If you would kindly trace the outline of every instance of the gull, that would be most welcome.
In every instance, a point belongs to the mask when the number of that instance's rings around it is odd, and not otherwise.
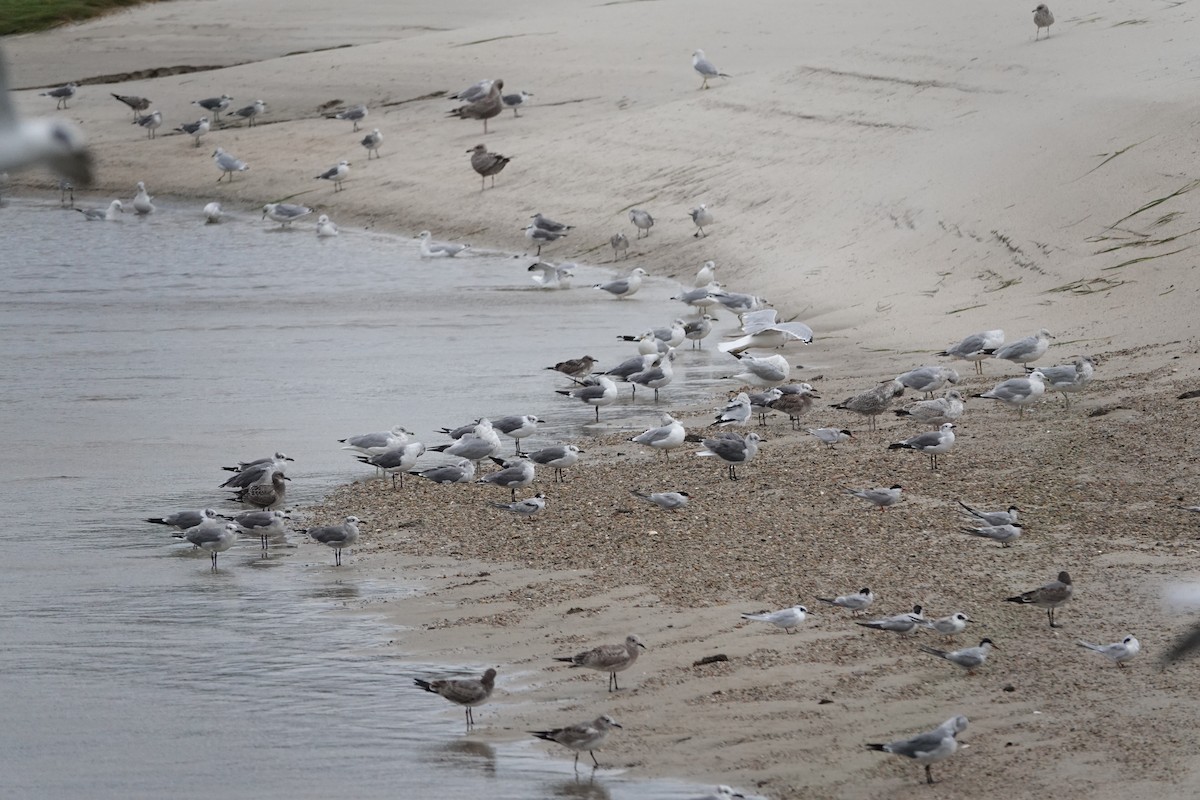
[[[614,252],[614,261],[620,258],[627,258],[628,254],[629,243],[627,238],[624,233],[619,232],[614,234],[610,238],[610,245]]]
[[[599,423],[599,408],[614,403],[617,398],[617,386],[609,377],[603,375],[595,378],[595,383],[568,390],[556,390],[556,393],[573,397],[595,407],[595,418]]]
[[[1000,347],[1004,341],[1004,330],[996,329],[976,333],[968,336],[956,344],[936,354],[940,356],[951,357],[974,362],[976,374],[982,374],[982,361],[990,357],[990,351]]]
[[[223,211],[219,203],[215,202],[210,202],[204,206],[203,213],[205,217],[206,224],[212,224],[219,223],[223,216]]]
[[[475,471],[475,465],[473,461],[460,458],[454,463],[439,466],[422,470],[413,470],[409,473],[430,480],[439,484],[468,483],[474,479]]]
[[[902,634],[910,632],[919,625],[923,624],[925,620],[922,607],[918,605],[914,605],[911,612],[903,613],[888,617],[862,622],[856,622],[855,624],[869,628]]]
[[[903,395],[905,388],[898,380],[893,379],[863,392],[847,398],[840,403],[830,406],[838,409],[849,410],[862,415],[868,417],[870,430],[877,430],[876,417],[886,411],[894,399]]]
[[[665,459],[669,461],[669,452],[683,445],[686,434],[684,426],[669,413],[665,413],[660,416],[662,424],[658,427],[652,428],[636,436],[632,437],[629,441],[660,450],[664,453]]]
[[[184,531],[197,525],[206,520],[216,520],[219,516],[215,510],[208,508],[201,510],[188,510],[176,512],[164,517],[145,518],[146,522],[165,525]]]
[[[272,468],[281,470],[286,468],[286,462],[294,462],[294,459],[277,450],[272,456],[238,462],[236,466],[230,467],[222,467],[223,470],[238,473],[248,473],[240,478],[232,478],[221,486],[244,486],[261,476],[263,472]]]
[[[1088,384],[1092,380],[1094,373],[1094,361],[1089,357],[1082,357],[1075,360],[1072,364],[1037,368],[1043,375],[1047,387],[1061,393],[1065,401],[1065,405],[1069,408],[1070,401],[1068,393],[1078,391]]]
[[[745,392],[740,392],[717,414],[714,424],[719,425],[747,425],[752,415],[751,405],[749,395]]]
[[[534,463],[554,468],[554,482],[564,482],[563,470],[577,463],[581,449],[575,445],[553,445],[530,453],[528,457]]]
[[[520,516],[528,519],[544,510],[546,503],[545,496],[540,493],[533,497],[507,503],[491,503],[493,507],[505,509]]]
[[[180,125],[175,130],[194,137],[194,146],[198,148],[200,144],[201,137],[210,131],[210,123],[208,117],[202,117],[196,121]]]
[[[270,538],[277,536],[284,536],[286,532],[285,522],[288,518],[284,512],[278,511],[253,511],[241,513],[232,520],[242,534],[259,536],[262,550],[267,551]]]
[[[0,55],[0,174],[43,163],[64,178],[82,185],[90,184],[92,179],[92,163],[81,132],[76,126],[68,122],[49,118],[19,119],[11,101],[5,62]]]
[[[68,108],[67,101],[76,94],[78,83],[71,82],[47,91],[39,93],[39,96],[45,96],[57,99],[56,110]]]
[[[631,357],[622,362],[612,369],[602,373],[601,374],[622,380],[627,380],[630,375],[643,371],[654,361],[657,356],[652,354],[641,354]]]
[[[676,492],[643,493],[637,490],[631,490],[631,494],[643,499],[663,510],[677,510],[687,506],[690,496],[687,492]]]
[[[1056,579],[1040,587],[1006,599],[1006,601],[1021,604],[1033,604],[1046,609],[1050,628],[1058,627],[1055,623],[1055,609],[1069,601],[1073,593],[1073,585],[1070,575],[1065,571],[1061,571]]]
[[[211,557],[212,571],[217,572],[217,559],[218,553],[228,550],[235,544],[239,534],[239,529],[236,523],[230,522],[223,525],[199,524],[183,531],[182,537],[197,547],[209,553]]]
[[[408,441],[371,455],[359,455],[358,460],[363,463],[371,465],[382,471],[386,475],[390,474],[392,478],[393,489],[397,487],[397,477],[399,477],[399,486],[403,488],[403,474],[410,471],[415,465],[418,459],[426,450],[425,445],[417,441]]]
[[[931,469],[938,469],[938,456],[951,450],[955,444],[954,423],[947,422],[942,424],[938,431],[924,432],[895,443],[890,444],[888,449],[910,449],[930,455]]]
[[[946,383],[957,384],[960,379],[958,372],[952,369],[935,365],[930,365],[916,368],[897,376],[896,380],[906,387],[926,394],[928,398],[932,398],[933,392],[943,387]]]
[[[162,124],[162,117],[161,112],[155,110],[146,115],[140,116],[135,116],[134,120],[132,124],[141,126],[147,130],[148,134],[148,138],[152,139],[156,138],[156,131]]]
[[[486,177],[490,176],[492,180],[492,187],[494,188],[495,175],[502,171],[512,158],[497,153],[489,152],[484,144],[478,144],[473,148],[465,152],[471,154],[471,164],[473,168],[481,177],[481,192],[486,188],[484,184]]]
[[[694,800],[733,800],[733,798],[747,798],[745,794],[736,791],[731,787],[727,785],[718,785],[714,791],[704,796],[691,799]]]
[[[593,358],[589,354],[577,359],[571,359],[559,362],[551,367],[546,367],[545,369],[559,372],[573,379],[581,379],[586,377],[592,373],[592,367],[598,362]]]
[[[222,174],[218,179],[218,183],[228,175],[229,182],[233,181],[232,173],[249,170],[249,166],[244,162],[219,147],[213,152],[212,157],[216,165]]]
[[[736,473],[736,465],[748,463],[757,455],[760,438],[756,433],[750,433],[745,436],[731,432],[726,432],[715,438],[702,439],[703,448],[695,454],[700,457],[709,457],[714,456],[727,463],[729,480],[738,480]]]
[[[867,744],[867,748],[908,758],[925,767],[927,784],[934,784],[931,772],[931,765],[954,754],[958,748],[958,743],[955,737],[968,727],[968,719],[964,715],[959,715],[941,724],[933,730],[905,740],[899,740],[884,744]]]
[[[1041,371],[1035,370],[1024,378],[1012,378],[998,384],[990,390],[973,396],[988,399],[997,399],[1011,406],[1018,408],[1020,418],[1023,418],[1024,408],[1037,402],[1046,389]]]
[[[1076,642],[1080,646],[1101,654],[1115,663],[1119,667],[1123,667],[1125,662],[1135,657],[1140,651],[1140,641],[1130,634],[1120,641],[1114,643],[1101,645],[1082,641]]]
[[[718,303],[716,293],[720,292],[720,284],[713,281],[703,286],[685,291],[669,299],[680,301],[694,308],[701,309],[707,308]]]
[[[732,295],[728,293],[712,294],[720,303],[731,310],[744,311],[743,318],[742,331],[745,335],[735,340],[717,345],[720,351],[736,354],[751,348],[775,348],[782,347],[791,341],[799,341],[808,345],[813,339],[813,333],[810,327],[800,322],[777,322],[777,312],[773,309],[752,308],[762,299],[749,295]],[[727,301],[730,297],[739,299],[735,309]]]
[[[334,118],[345,121],[345,120],[352,121],[353,125],[353,132],[359,132],[359,122],[364,119],[369,115],[369,110],[365,104],[360,104],[343,110],[334,115]]]
[[[485,79],[477,82],[457,93],[448,95],[446,99],[456,99],[468,103],[476,102],[486,96],[490,90],[494,81],[491,79]]]
[[[230,113],[231,116],[239,117],[248,121],[249,127],[255,127],[254,118],[260,114],[265,112],[266,103],[260,99],[256,99],[252,104],[236,110]]]
[[[692,234],[694,238],[706,237],[704,230],[704,226],[711,225],[714,221],[712,214],[707,209],[706,204],[702,203],[697,207],[689,211],[689,215],[693,222],[697,226],[697,231]]]
[[[627,277],[600,284],[596,284],[593,288],[599,289],[609,293],[618,299],[624,299],[632,296],[640,289],[643,279],[649,275],[643,268],[639,267],[633,269]]]
[[[124,206],[120,200],[113,199],[107,208],[91,208],[85,209],[79,208],[75,209],[84,215],[86,220],[93,221],[116,221],[118,213],[124,213]]]
[[[702,341],[712,332],[712,322],[717,318],[704,314],[693,320],[684,321],[684,333],[685,339],[692,341],[695,348],[703,349]]]
[[[634,208],[629,210],[628,214],[630,221],[634,224],[638,231],[636,238],[642,238],[649,235],[649,230],[654,224],[654,219],[649,213],[641,209]]]
[[[900,502],[902,495],[902,488],[899,484],[895,484],[890,487],[878,487],[860,490],[843,487],[849,494],[865,500],[876,506],[881,512],[886,511],[887,508]]]
[[[196,101],[192,101],[192,104],[197,105],[213,114],[215,122],[219,122],[220,113],[228,108],[234,98],[223,93],[220,97],[216,97],[208,98]]]
[[[343,450],[354,450],[368,456],[375,455],[405,444],[410,433],[399,424],[387,431],[383,431],[360,434],[337,440],[340,443],[344,445]]]
[[[751,404],[752,413],[759,415],[759,426],[766,426],[766,414],[773,410],[770,404],[782,397],[783,393],[775,386],[763,392],[751,393],[748,394]]]
[[[531,435],[537,430],[537,426],[545,421],[533,415],[512,415],[495,419],[491,421],[493,428],[501,433],[512,437],[516,443],[516,455],[522,455],[520,448],[520,440]]]
[[[731,377],[753,386],[768,388],[786,383],[790,375],[791,365],[783,355],[777,354],[761,358],[743,354],[739,352],[732,353],[739,361],[739,366],[744,370]]]
[[[924,424],[941,424],[955,421],[961,417],[965,409],[962,393],[958,390],[950,390],[945,396],[935,399],[918,401],[906,408],[894,410],[894,414],[899,417],[912,420]]]
[[[944,635],[948,637],[961,633],[965,629],[967,624],[974,621],[962,612],[958,612],[947,616],[924,621],[923,626],[928,629]]]
[[[854,436],[852,432],[846,429],[826,428],[810,429],[807,432],[829,447],[830,452],[836,452],[836,445],[847,441]]]
[[[808,383],[801,383],[797,391],[785,391],[788,387],[779,387],[783,395],[771,403],[771,408],[775,410],[788,415],[793,430],[798,430],[801,416],[808,412],[814,402],[819,396]]]
[[[272,203],[264,205],[262,215],[264,219],[268,217],[278,222],[285,228],[293,222],[312,213],[312,209],[308,207],[294,204],[282,203]]]
[[[132,205],[135,211],[139,215],[146,215],[152,213],[155,209],[151,201],[151,197],[146,189],[144,182],[140,181],[137,183],[135,196],[132,201]]]
[[[353,545],[359,536],[358,524],[362,521],[354,516],[347,516],[341,525],[324,526],[297,531],[301,533],[305,533],[315,541],[333,549],[335,556],[335,566],[341,566],[342,560],[342,550]]]
[[[114,98],[131,108],[134,113],[134,117],[137,118],[137,112],[147,110],[150,106],[152,102],[148,99],[143,97],[122,95],[115,93],[110,93]]]
[[[489,667],[479,679],[442,679],[429,681],[421,679],[414,679],[414,684],[425,691],[439,695],[452,702],[465,708],[466,725],[468,729],[474,725],[472,708],[481,705],[487,701],[493,693],[497,671]]]
[[[718,302],[727,309],[738,314],[749,312],[764,310],[770,305],[764,298],[748,294],[723,291],[713,294]],[[779,345],[761,345],[764,346],[781,346],[783,342]],[[807,335],[811,341],[811,330]],[[790,338],[804,338],[802,335]],[[800,322],[794,325],[802,325]]]
[[[1045,4],[1039,4],[1034,10],[1034,22],[1036,27],[1035,42],[1040,36],[1041,29],[1045,28],[1047,32],[1047,39],[1050,35],[1050,28],[1053,24],[1055,20],[1053,14]]]
[[[715,272],[716,266],[714,261],[710,260],[704,262],[702,266],[698,271],[694,280],[694,286],[699,287],[705,287],[715,282]]]
[[[424,258],[453,257],[469,248],[469,244],[445,242],[432,240],[431,231],[425,230],[420,232],[418,237],[421,241],[420,248],[420,255]]]
[[[512,502],[516,501],[516,489],[528,486],[533,482],[535,475],[535,468],[532,462],[525,459],[517,459],[507,461],[493,457],[492,461],[504,467],[498,471],[484,475],[475,483],[488,484],[510,489]]]
[[[60,205],[74,208],[74,187],[66,177],[60,177],[58,183],[60,190]]]
[[[527,268],[528,272],[532,273],[531,278],[538,286],[544,289],[570,289],[571,279],[575,276],[571,268],[577,265],[570,263],[566,263],[555,266],[540,260]]]
[[[874,595],[870,588],[864,587],[856,593],[830,598],[816,598],[816,600],[849,610],[856,616],[869,607],[874,601]]]
[[[1005,511],[983,511],[969,506],[957,500],[972,522],[978,521],[990,526],[1013,524],[1017,522],[1021,511],[1016,505],[1010,505]]]
[[[560,233],[571,229],[575,226],[560,223],[546,217],[539,212],[531,217],[534,226],[541,229],[555,233]]]
[[[602,746],[612,728],[622,728],[611,716],[603,715],[591,721],[560,728],[540,731],[529,731],[534,736],[540,739],[555,742],[575,751],[575,768],[577,772],[579,754],[584,751],[589,752],[596,768],[600,766],[593,752]]]
[[[487,120],[499,115],[503,108],[502,96],[503,80],[495,79],[483,96],[448,112],[448,116],[453,116],[463,119],[473,119],[482,120],[484,124],[483,134],[488,134],[487,125]]]
[[[975,528],[960,527],[961,532],[977,537],[990,539],[998,542],[1007,547],[1018,539],[1023,532],[1023,526],[1019,523],[1008,523],[1000,525],[992,525]]]
[[[492,429],[489,421],[484,425],[485,419],[475,426],[473,434],[463,436],[451,444],[432,447],[427,449],[434,452],[443,452],[448,455],[466,459],[475,462],[493,456],[500,451],[501,447],[498,436]]]
[[[286,493],[286,481],[291,480],[278,470],[271,470],[266,473],[256,482],[236,490],[235,499],[240,502],[266,509],[270,509],[284,501]]]
[[[323,214],[318,217],[316,229],[316,233],[319,238],[325,238],[335,236],[339,234],[336,224],[332,222],[327,215]]]
[[[674,356],[673,349],[664,354],[659,356],[644,370],[633,374],[626,378],[628,382],[634,384],[633,392],[636,393],[636,386],[641,385],[654,390],[654,402],[659,401],[659,390],[672,382],[674,376],[672,362]]]
[[[677,347],[685,339],[684,320],[680,319],[675,319],[670,326],[664,326],[653,328],[641,337],[628,335],[624,335],[619,338],[625,341],[641,341],[646,335],[665,342],[671,347]],[[657,344],[654,351],[658,351]]]
[[[507,108],[511,108],[514,112],[514,117],[519,117],[519,108],[530,98],[534,96],[533,94],[523,90],[515,94],[507,94],[501,96],[502,103]]]
[[[368,151],[368,160],[371,160],[373,152],[375,158],[381,157],[378,151],[383,141],[383,136],[379,129],[375,128],[361,140],[360,144]]]
[[[745,613],[740,614],[742,619],[753,621],[766,622],[784,630],[789,635],[805,620],[808,609],[800,605],[771,612]]]
[[[347,160],[341,160],[335,165],[313,178],[332,181],[335,186],[335,192],[343,190],[342,183],[346,178],[350,172],[349,167],[351,163]]]
[[[951,651],[945,651],[925,646],[918,647],[921,651],[934,655],[951,662],[967,670],[967,675],[973,675],[976,669],[984,665],[994,645],[990,638],[983,638],[977,646]]]
[[[692,63],[693,67],[703,78],[701,89],[707,89],[709,79],[719,77],[728,78],[733,76],[721,72],[707,59],[703,50],[698,49],[693,52]]]
[[[1049,339],[1054,338],[1044,327],[1035,334],[1000,347],[984,350],[991,356],[998,359],[1008,360],[1017,364],[1026,365],[1040,358],[1047,351],[1049,344]]]
[[[541,248],[546,244],[552,243],[568,235],[567,230],[555,231],[551,231],[537,227],[535,223],[531,223],[523,229],[526,237],[537,244],[537,255],[540,256]]]
[[[641,650],[646,649],[644,643],[637,635],[631,634],[620,644],[601,645],[568,657],[555,657],[554,660],[571,664],[572,668],[581,667],[601,672],[606,672],[609,676],[608,691],[619,691],[617,673],[626,670],[635,663]]]

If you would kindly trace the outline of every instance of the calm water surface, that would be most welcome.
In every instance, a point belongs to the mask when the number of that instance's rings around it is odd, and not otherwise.
[[[0,464],[0,510],[8,524],[0,539],[0,694],[0,795],[6,798],[538,798],[682,798],[698,789],[669,781],[637,782],[609,773],[576,781],[567,761],[527,743],[493,745],[462,734],[460,713],[409,687],[420,657],[404,658],[405,635],[370,615],[333,613],[344,606],[421,589],[367,574],[350,554],[345,568],[289,550],[264,560],[250,541],[222,555],[220,572],[143,518],[201,506],[236,511],[219,489],[222,465],[282,450],[295,458],[287,505],[314,503],[333,487],[366,474],[335,439],[402,423],[428,444],[446,441],[432,431],[485,415],[533,413],[551,420],[527,446],[586,439],[593,410],[551,392],[560,384],[543,366],[588,352],[610,367],[632,352],[615,336],[666,323],[683,307],[666,299],[679,288],[670,280],[654,280],[629,302],[613,301],[593,290],[539,291],[524,272],[530,260],[498,255],[422,262],[414,241],[355,231],[318,242],[310,225],[284,233],[251,216],[205,227],[195,203],[163,204],[153,216],[96,224],[45,200],[16,200],[0,209],[5,257],[0,269],[0,417],[6,453]],[[703,401],[718,389],[707,353],[686,353],[676,362],[677,382],[663,393],[673,405]],[[606,423],[640,429],[656,422],[655,407],[624,404],[601,411]],[[608,279],[610,270],[582,267],[577,286]]]

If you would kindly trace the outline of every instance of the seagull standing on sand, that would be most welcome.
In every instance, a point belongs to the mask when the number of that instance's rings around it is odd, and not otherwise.
[[[962,415],[965,409],[962,393],[957,390],[951,390],[943,397],[930,400],[920,400],[904,409],[898,409],[893,412],[896,416],[923,424],[930,424],[937,425],[958,420]]]
[[[280,203],[272,203],[264,205],[262,215],[264,219],[268,217],[280,223],[285,228],[293,222],[312,213],[312,209],[308,207],[294,204]]]
[[[714,221],[712,214],[708,210],[705,204],[701,204],[688,213],[698,230],[692,234],[694,238],[706,237],[704,230],[704,226],[711,225]]]
[[[884,744],[867,744],[867,748],[908,758],[925,767],[927,785],[935,783],[931,773],[931,764],[950,757],[958,750],[956,736],[968,727],[968,719],[964,715],[958,715],[929,732],[920,734],[908,740],[899,740]]]
[[[43,92],[39,93],[39,96],[45,96],[57,99],[56,110],[67,109],[67,101],[75,95],[79,84],[71,82],[62,86]]]
[[[663,452],[665,460],[669,461],[669,452],[683,445],[686,435],[686,431],[683,425],[668,413],[663,413],[661,419],[662,425],[648,430],[630,439],[631,442],[637,443]]]
[[[341,111],[334,115],[336,119],[353,121],[353,132],[359,132],[359,122],[368,116],[369,110],[365,104],[360,104]]]
[[[889,449],[910,449],[930,455],[931,469],[938,469],[938,456],[949,451],[955,445],[954,423],[947,422],[942,424],[938,431],[925,432],[898,442],[889,445]]]
[[[152,139],[156,138],[156,131],[162,124],[162,117],[161,112],[155,110],[144,116],[136,116],[132,124],[141,126],[148,131],[148,138]]]
[[[635,208],[629,211],[629,218],[638,230],[638,232],[635,238],[639,239],[649,235],[649,230],[654,224],[654,219],[648,212]]]
[[[373,152],[375,158],[381,157],[378,151],[383,139],[383,135],[377,127],[371,133],[366,135],[361,141],[361,145],[368,151],[368,160],[371,160]]]
[[[1055,609],[1069,601],[1073,594],[1073,585],[1069,572],[1061,571],[1056,579],[1040,587],[1006,599],[1006,601],[1021,604],[1033,604],[1046,609],[1050,628],[1058,627],[1055,622]]]
[[[1047,32],[1047,39],[1050,35],[1050,28],[1054,23],[1055,20],[1053,14],[1045,4],[1039,4],[1034,10],[1034,21],[1036,28],[1035,41],[1039,38],[1041,30],[1045,28]]]
[[[576,654],[570,657],[555,657],[556,661],[569,663],[573,667],[581,667],[601,672],[605,672],[609,674],[608,692],[619,691],[617,673],[631,667],[637,660],[641,650],[646,649],[644,643],[637,635],[631,634],[620,644],[602,645]]]
[[[868,417],[870,430],[876,430],[876,417],[886,411],[894,399],[903,395],[905,388],[898,380],[894,379],[883,383],[876,387],[846,399],[841,403],[830,406],[839,409],[849,410],[862,415]]]
[[[259,115],[265,112],[266,103],[260,99],[253,101],[252,104],[236,110],[230,113],[231,116],[235,116],[247,120],[249,128],[255,125],[254,119]]]
[[[519,117],[519,109],[529,98],[535,96],[532,94],[523,90],[518,93],[514,94],[501,95],[503,104],[506,108],[512,108],[514,112],[514,117]]]
[[[495,79],[485,95],[479,99],[461,106],[448,112],[448,116],[453,116],[463,119],[475,119],[482,120],[484,125],[484,135],[488,133],[487,124],[488,120],[500,114],[504,107],[502,99],[503,80]]]
[[[203,117],[196,121],[180,125],[175,130],[194,137],[194,146],[198,148],[200,144],[201,137],[209,132],[211,126],[208,117]]]
[[[997,359],[1001,359],[1025,366],[1043,356],[1049,347],[1049,339],[1054,338],[1046,329],[1040,329],[1037,333],[994,349],[990,349],[983,351]]]
[[[747,392],[739,392],[717,415],[713,424],[720,425],[747,425],[752,416],[751,402]]]
[[[719,77],[728,78],[733,76],[721,72],[707,59],[703,50],[698,49],[693,52],[692,63],[693,67],[703,78],[701,89],[705,89],[709,88],[708,81],[713,78]]]
[[[568,235],[568,230],[554,231],[548,230],[538,227],[535,223],[531,223],[524,228],[525,236],[537,245],[537,251],[536,255],[540,256],[541,248],[546,244],[552,243]]]
[[[511,158],[497,153],[489,152],[484,144],[477,144],[474,148],[465,152],[471,154],[471,164],[473,168],[481,177],[481,192],[486,188],[484,182],[487,176],[492,178],[492,187],[494,188],[495,177],[509,162]]]
[[[1037,368],[1043,375],[1047,387],[1061,393],[1065,401],[1065,406],[1069,408],[1070,402],[1069,394],[1080,390],[1092,380],[1094,373],[1094,361],[1089,357],[1083,357],[1075,360],[1073,364]]]
[[[624,233],[619,232],[614,234],[610,238],[610,244],[614,252],[614,260],[627,258],[629,246],[628,240]]]
[[[972,334],[951,347],[936,354],[940,356],[951,357],[974,362],[976,374],[982,374],[982,361],[991,357],[990,352],[1002,346],[1004,342],[1005,335],[1003,330],[996,329]]]
[[[342,190],[342,182],[348,177],[350,162],[346,160],[341,160],[334,166],[314,178],[331,181],[335,184],[335,192]]]
[[[143,97],[122,95],[115,93],[110,93],[114,98],[131,108],[134,113],[134,118],[137,118],[137,112],[147,110],[150,106],[152,102],[148,99]]]
[[[745,436],[732,432],[725,432],[718,437],[701,440],[704,448],[695,454],[700,457],[717,457],[727,464],[729,480],[737,481],[736,466],[750,462],[758,453],[760,437],[755,433],[750,433]]]
[[[627,277],[596,285],[592,288],[600,289],[609,293],[618,299],[624,299],[632,296],[640,289],[643,279],[649,275],[643,268],[637,267],[631,271]]]
[[[218,147],[212,155],[215,164],[222,174],[218,179],[218,184],[224,177],[228,176],[230,184],[233,180],[232,176],[234,172],[246,171],[250,169],[246,163],[240,160]]]
[[[741,614],[742,619],[769,623],[783,630],[789,635],[805,620],[808,609],[800,604],[793,607],[770,612],[748,613]]]
[[[1015,378],[1004,381],[986,392],[974,395],[976,397],[990,399],[997,399],[1011,406],[1018,408],[1019,418],[1023,418],[1024,408],[1036,403],[1044,393],[1045,389],[1042,372],[1035,370],[1025,378]]]
[[[530,453],[528,457],[534,463],[554,468],[554,482],[565,482],[564,469],[573,465],[578,462],[580,450],[577,445],[553,445]]]
[[[214,122],[219,122],[220,113],[228,108],[234,98],[224,94],[219,97],[208,98],[196,101],[192,101],[192,104],[197,105],[213,114],[213,118]]]

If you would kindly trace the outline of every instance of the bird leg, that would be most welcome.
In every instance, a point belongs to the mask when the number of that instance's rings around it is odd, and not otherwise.
[[[931,785],[935,783],[931,773],[931,765],[927,764],[925,766],[927,784]]]

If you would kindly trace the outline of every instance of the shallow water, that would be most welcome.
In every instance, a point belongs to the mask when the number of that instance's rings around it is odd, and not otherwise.
[[[550,420],[525,447],[585,438],[593,409],[552,393],[564,383],[542,367],[587,352],[609,367],[633,352],[615,337],[665,323],[683,307],[666,300],[679,287],[669,280],[654,280],[629,302],[612,301],[592,290],[537,291],[524,270],[531,261],[497,254],[423,262],[414,241],[354,231],[320,242],[309,225],[282,232],[252,216],[201,225],[198,204],[164,204],[150,217],[95,224],[46,200],[16,200],[0,210],[6,257],[0,272],[0,423],[7,452],[0,464],[0,509],[10,526],[1,538],[0,687],[5,700],[0,767],[5,798],[589,797],[678,799],[698,790],[672,781],[632,781],[610,771],[575,779],[569,759],[551,758],[531,743],[490,744],[462,735],[460,714],[407,687],[422,665],[404,656],[404,636],[373,616],[332,612],[420,588],[366,576],[350,554],[342,570],[287,549],[263,560],[254,541],[220,555],[220,572],[144,518],[200,506],[236,511],[219,488],[223,465],[281,450],[294,458],[287,506],[315,502],[336,485],[371,474],[339,448],[336,438],[403,424],[429,445],[447,440],[432,431],[487,415],[532,413]],[[703,401],[719,389],[707,353],[683,352],[663,398],[674,406]],[[602,410],[603,424],[641,429],[658,421],[653,403],[630,404],[625,391],[620,405]],[[611,270],[580,267],[576,286],[608,279]]]

